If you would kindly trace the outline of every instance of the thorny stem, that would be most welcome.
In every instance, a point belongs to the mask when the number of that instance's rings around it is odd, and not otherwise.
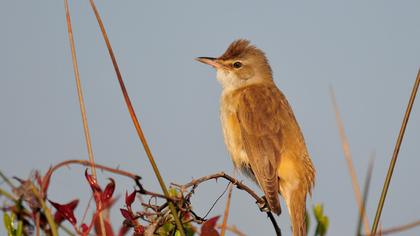
[[[247,186],[233,177],[223,172],[222,172],[214,174],[195,179],[188,183],[183,185],[180,185],[172,183],[171,184],[181,189],[181,191],[185,191],[187,189],[191,187],[193,188],[192,191],[200,184],[203,182],[213,179],[223,178],[229,181],[239,189],[244,191],[248,193],[249,195],[255,199],[257,204],[264,204],[265,200],[264,199],[259,197],[256,193]],[[275,219],[273,214],[269,211],[267,215],[272,223],[275,230],[277,236],[281,236],[281,231]]]
[[[264,203],[265,201],[257,195],[254,191],[244,184],[231,176],[223,172],[213,174],[196,179],[193,180],[183,185],[180,185],[172,183],[172,185],[178,187],[182,190],[185,190],[191,187],[194,189],[200,184],[209,180],[214,179],[223,178],[227,180],[236,186],[237,188],[246,192],[254,198],[257,202],[258,203]]]
[[[146,190],[140,182],[141,177],[137,175],[130,172],[114,168],[99,164],[94,163],[94,166],[99,169],[107,171],[118,175],[125,176],[134,180],[136,184],[139,188],[140,189],[136,191],[140,193],[140,194],[149,195],[153,197],[157,197],[160,198],[165,199],[171,202],[175,202],[180,200],[169,196],[170,197],[168,197],[164,195]],[[90,162],[85,160],[68,160],[59,163],[54,166],[47,172],[46,177],[46,178],[48,182],[52,175],[58,169],[71,164],[75,164],[79,165],[88,166],[90,165]]]
[[[99,164],[95,163],[94,162],[94,167],[103,170],[119,175],[128,177],[136,181],[141,179],[141,177],[132,173],[122,170],[114,168]],[[71,164],[75,164],[85,166],[89,166],[92,164],[88,161],[84,160],[68,160],[61,162],[52,167],[47,173],[47,175],[46,179],[49,180],[54,172],[58,169]]]

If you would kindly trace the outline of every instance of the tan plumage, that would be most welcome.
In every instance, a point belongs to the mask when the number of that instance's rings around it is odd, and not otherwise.
[[[199,61],[209,64],[217,69],[217,78],[223,86],[223,92],[221,98],[221,120],[226,144],[232,158],[234,165],[257,182],[265,194],[270,210],[278,215],[281,211],[278,193],[280,193],[285,200],[291,217],[293,236],[301,236],[306,235],[305,215],[307,193],[310,193],[314,184],[315,170],[309,157],[303,137],[292,110],[285,97],[273,82],[271,69],[263,52],[245,40],[237,40],[231,44],[225,53],[220,58],[198,58]]]

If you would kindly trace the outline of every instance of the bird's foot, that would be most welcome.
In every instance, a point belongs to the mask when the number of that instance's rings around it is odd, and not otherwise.
[[[260,211],[265,212],[270,212],[270,208],[269,207],[266,199],[265,196],[263,196],[261,197],[262,201],[257,201],[257,204],[260,210]]]

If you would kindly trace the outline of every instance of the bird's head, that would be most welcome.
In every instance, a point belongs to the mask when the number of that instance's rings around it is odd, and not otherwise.
[[[268,81],[272,81],[272,71],[264,52],[251,44],[248,40],[239,39],[233,42],[228,48],[223,55],[217,58],[209,57],[198,57],[197,60],[201,62],[213,66],[217,71],[217,79],[222,85],[224,89],[236,89],[251,84]]]

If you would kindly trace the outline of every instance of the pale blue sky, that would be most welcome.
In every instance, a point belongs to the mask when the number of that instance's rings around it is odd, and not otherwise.
[[[265,51],[272,65],[275,81],[288,98],[304,133],[309,150],[317,170],[317,182],[310,203],[323,203],[331,222],[329,235],[354,235],[357,222],[357,210],[349,176],[340,145],[329,94],[330,84],[335,89],[360,182],[364,179],[369,156],[376,152],[375,164],[368,205],[368,216],[371,222],[412,85],[420,64],[420,1],[405,1],[332,1],[325,1],[188,1],[154,2],[136,1],[96,1],[102,16],[132,100],[166,182],[184,183],[193,178],[221,171],[232,173],[232,165],[223,142],[218,115],[220,88],[213,70],[193,60],[198,56],[219,56],[234,39],[246,38]],[[63,1],[0,1],[0,70],[2,74],[0,81],[0,150],[1,170],[10,176],[26,177],[34,168],[44,171],[51,165],[67,159],[87,159],[66,30]],[[160,191],[127,112],[108,56],[95,19],[87,1],[70,1],[81,78],[83,84],[96,162],[126,169],[141,175],[146,188]],[[420,105],[415,103],[382,217],[382,226],[389,227],[419,219],[420,205],[419,171]],[[273,231],[268,219],[257,208],[252,199],[235,189],[229,222],[250,235],[272,235]],[[90,190],[83,178],[83,167],[59,170],[51,185],[49,195],[55,201],[64,202],[80,196],[83,200],[77,210],[80,218]],[[201,186],[192,201],[198,214],[204,214],[226,186],[224,181]],[[286,210],[278,219],[285,235],[290,235],[288,216]],[[120,193],[133,185],[123,178],[116,178]],[[223,214],[224,200],[212,211],[211,215]],[[419,228],[399,235],[415,235],[420,233]],[[115,206],[115,223],[122,219]],[[251,182],[240,175],[245,182],[257,190]],[[102,177],[112,176],[106,173]]]

